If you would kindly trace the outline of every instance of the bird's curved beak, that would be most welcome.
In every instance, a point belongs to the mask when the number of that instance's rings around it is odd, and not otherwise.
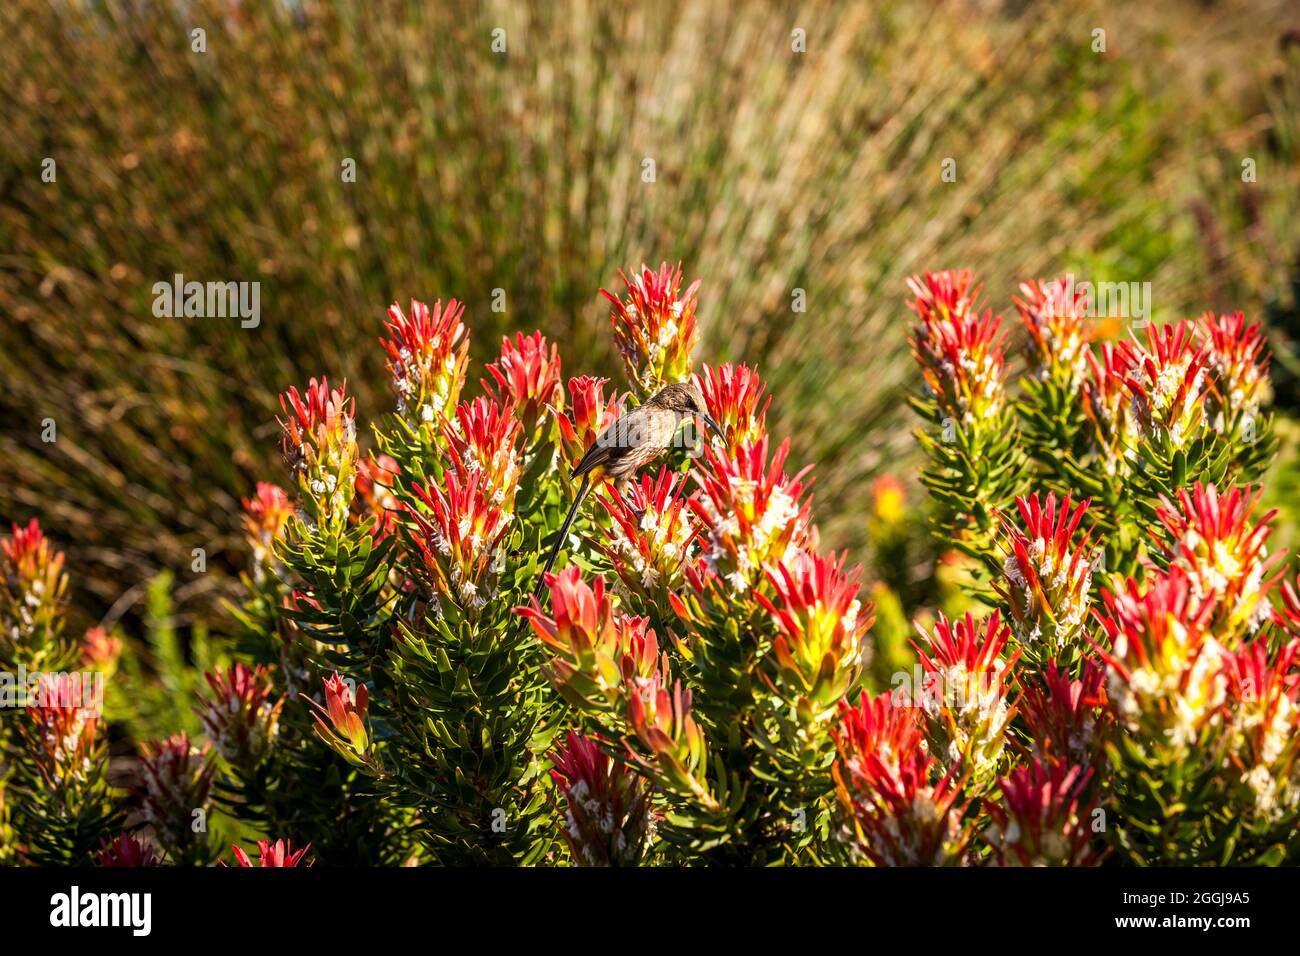
[[[701,413],[699,416],[710,430],[725,444],[725,433],[719,424],[709,415]]]

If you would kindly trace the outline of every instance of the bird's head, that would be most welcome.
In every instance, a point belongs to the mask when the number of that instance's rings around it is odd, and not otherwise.
[[[708,414],[706,402],[700,389],[692,382],[674,383],[664,386],[646,404],[671,410],[683,417],[688,416],[697,417],[721,439],[725,442],[725,434],[717,422]]]

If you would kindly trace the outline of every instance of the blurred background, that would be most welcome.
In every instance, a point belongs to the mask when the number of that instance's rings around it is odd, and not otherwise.
[[[1300,252],[1300,11],[1287,0],[1092,2],[561,3],[346,0],[331,3],[5,0],[0,18],[0,519],[39,519],[68,556],[78,614],[175,643],[175,633],[216,621],[240,563],[239,500],[259,479],[282,482],[275,395],[315,374],[347,379],[363,421],[392,405],[376,339],[389,302],[456,296],[466,301],[476,360],[494,356],[502,333],[540,328],[559,343],[567,374],[620,374],[598,288],[614,286],[618,268],[682,260],[688,279],[701,278],[702,361],[756,364],[771,386],[771,431],[794,440],[793,462],[816,462],[816,509],[824,539],[887,578],[900,615],[929,599],[934,559],[916,539],[913,424],[900,396],[913,380],[905,343],[904,276],[928,268],[974,268],[996,309],[1007,313],[1020,280],[1068,271],[1092,281],[1151,282],[1155,320],[1239,308],[1270,323],[1280,407],[1295,410]],[[155,319],[152,286],[179,273],[192,280],[261,282],[261,325],[244,330],[236,319]],[[1285,506],[1300,499],[1293,426],[1283,422],[1284,456],[1270,494]],[[943,159],[957,159],[957,182],[940,182]],[[191,572],[191,551],[206,549],[207,572]],[[505,289],[506,311],[491,311],[493,289]],[[42,441],[43,420],[56,421],[57,442]],[[343,160],[355,159],[356,182],[342,182]],[[42,182],[44,159],[56,160],[57,180]],[[1242,182],[1245,158],[1254,160],[1256,182]],[[206,52],[194,53],[193,29],[203,29]]]

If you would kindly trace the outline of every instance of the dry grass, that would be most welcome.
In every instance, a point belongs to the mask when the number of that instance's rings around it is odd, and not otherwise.
[[[1070,269],[1092,279],[1152,281],[1160,318],[1230,303],[1254,312],[1282,301],[1297,249],[1295,103],[1272,95],[1278,48],[1286,2],[1160,3],[1129,14],[1098,4],[740,4],[308,3],[300,21],[276,3],[197,2],[185,17],[161,0],[99,6],[11,0],[0,9],[3,133],[0,139],[0,515],[43,518],[97,605],[128,612],[157,568],[176,570],[182,611],[209,608],[237,544],[237,499],[256,479],[277,478],[275,393],[316,373],[349,377],[365,416],[389,407],[375,336],[388,301],[454,295],[466,300],[480,358],[507,329],[541,327],[559,340],[570,372],[615,370],[597,290],[623,265],[678,258],[703,282],[704,359],[758,363],[774,390],[773,431],[796,436],[796,458],[817,461],[819,514],[829,541],[861,543],[866,479],[882,469],[907,470],[912,444],[898,394],[912,373],[903,356],[901,277],[926,267],[972,266],[1002,309],[1022,276]],[[153,319],[151,286],[178,271],[192,279],[261,281],[262,326],[243,331],[235,320]],[[1242,186],[1240,156],[1259,157],[1260,183]],[[208,549],[210,574],[189,572],[193,547]],[[188,30],[206,28],[208,53],[192,54]],[[1089,51],[1091,29],[1107,28],[1107,54]],[[490,31],[506,28],[508,55],[492,54]],[[958,182],[940,183],[942,158],[958,160]],[[58,183],[41,183],[40,163],[57,158]],[[357,183],[339,181],[344,157],[357,159]],[[790,52],[793,28],[807,30],[807,54]],[[43,418],[57,420],[58,443],[40,441]],[[489,310],[493,288],[507,290],[507,312]],[[791,312],[792,289],[806,289],[807,312]],[[640,181],[644,158],[655,159],[657,182]]]

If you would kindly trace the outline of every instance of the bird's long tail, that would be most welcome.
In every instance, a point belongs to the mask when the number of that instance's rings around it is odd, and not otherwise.
[[[590,488],[589,475],[583,475],[582,480],[574,500],[551,549],[542,571],[538,578],[533,591],[533,597],[539,597],[544,585],[545,576],[552,568],[566,539],[578,511]]]

